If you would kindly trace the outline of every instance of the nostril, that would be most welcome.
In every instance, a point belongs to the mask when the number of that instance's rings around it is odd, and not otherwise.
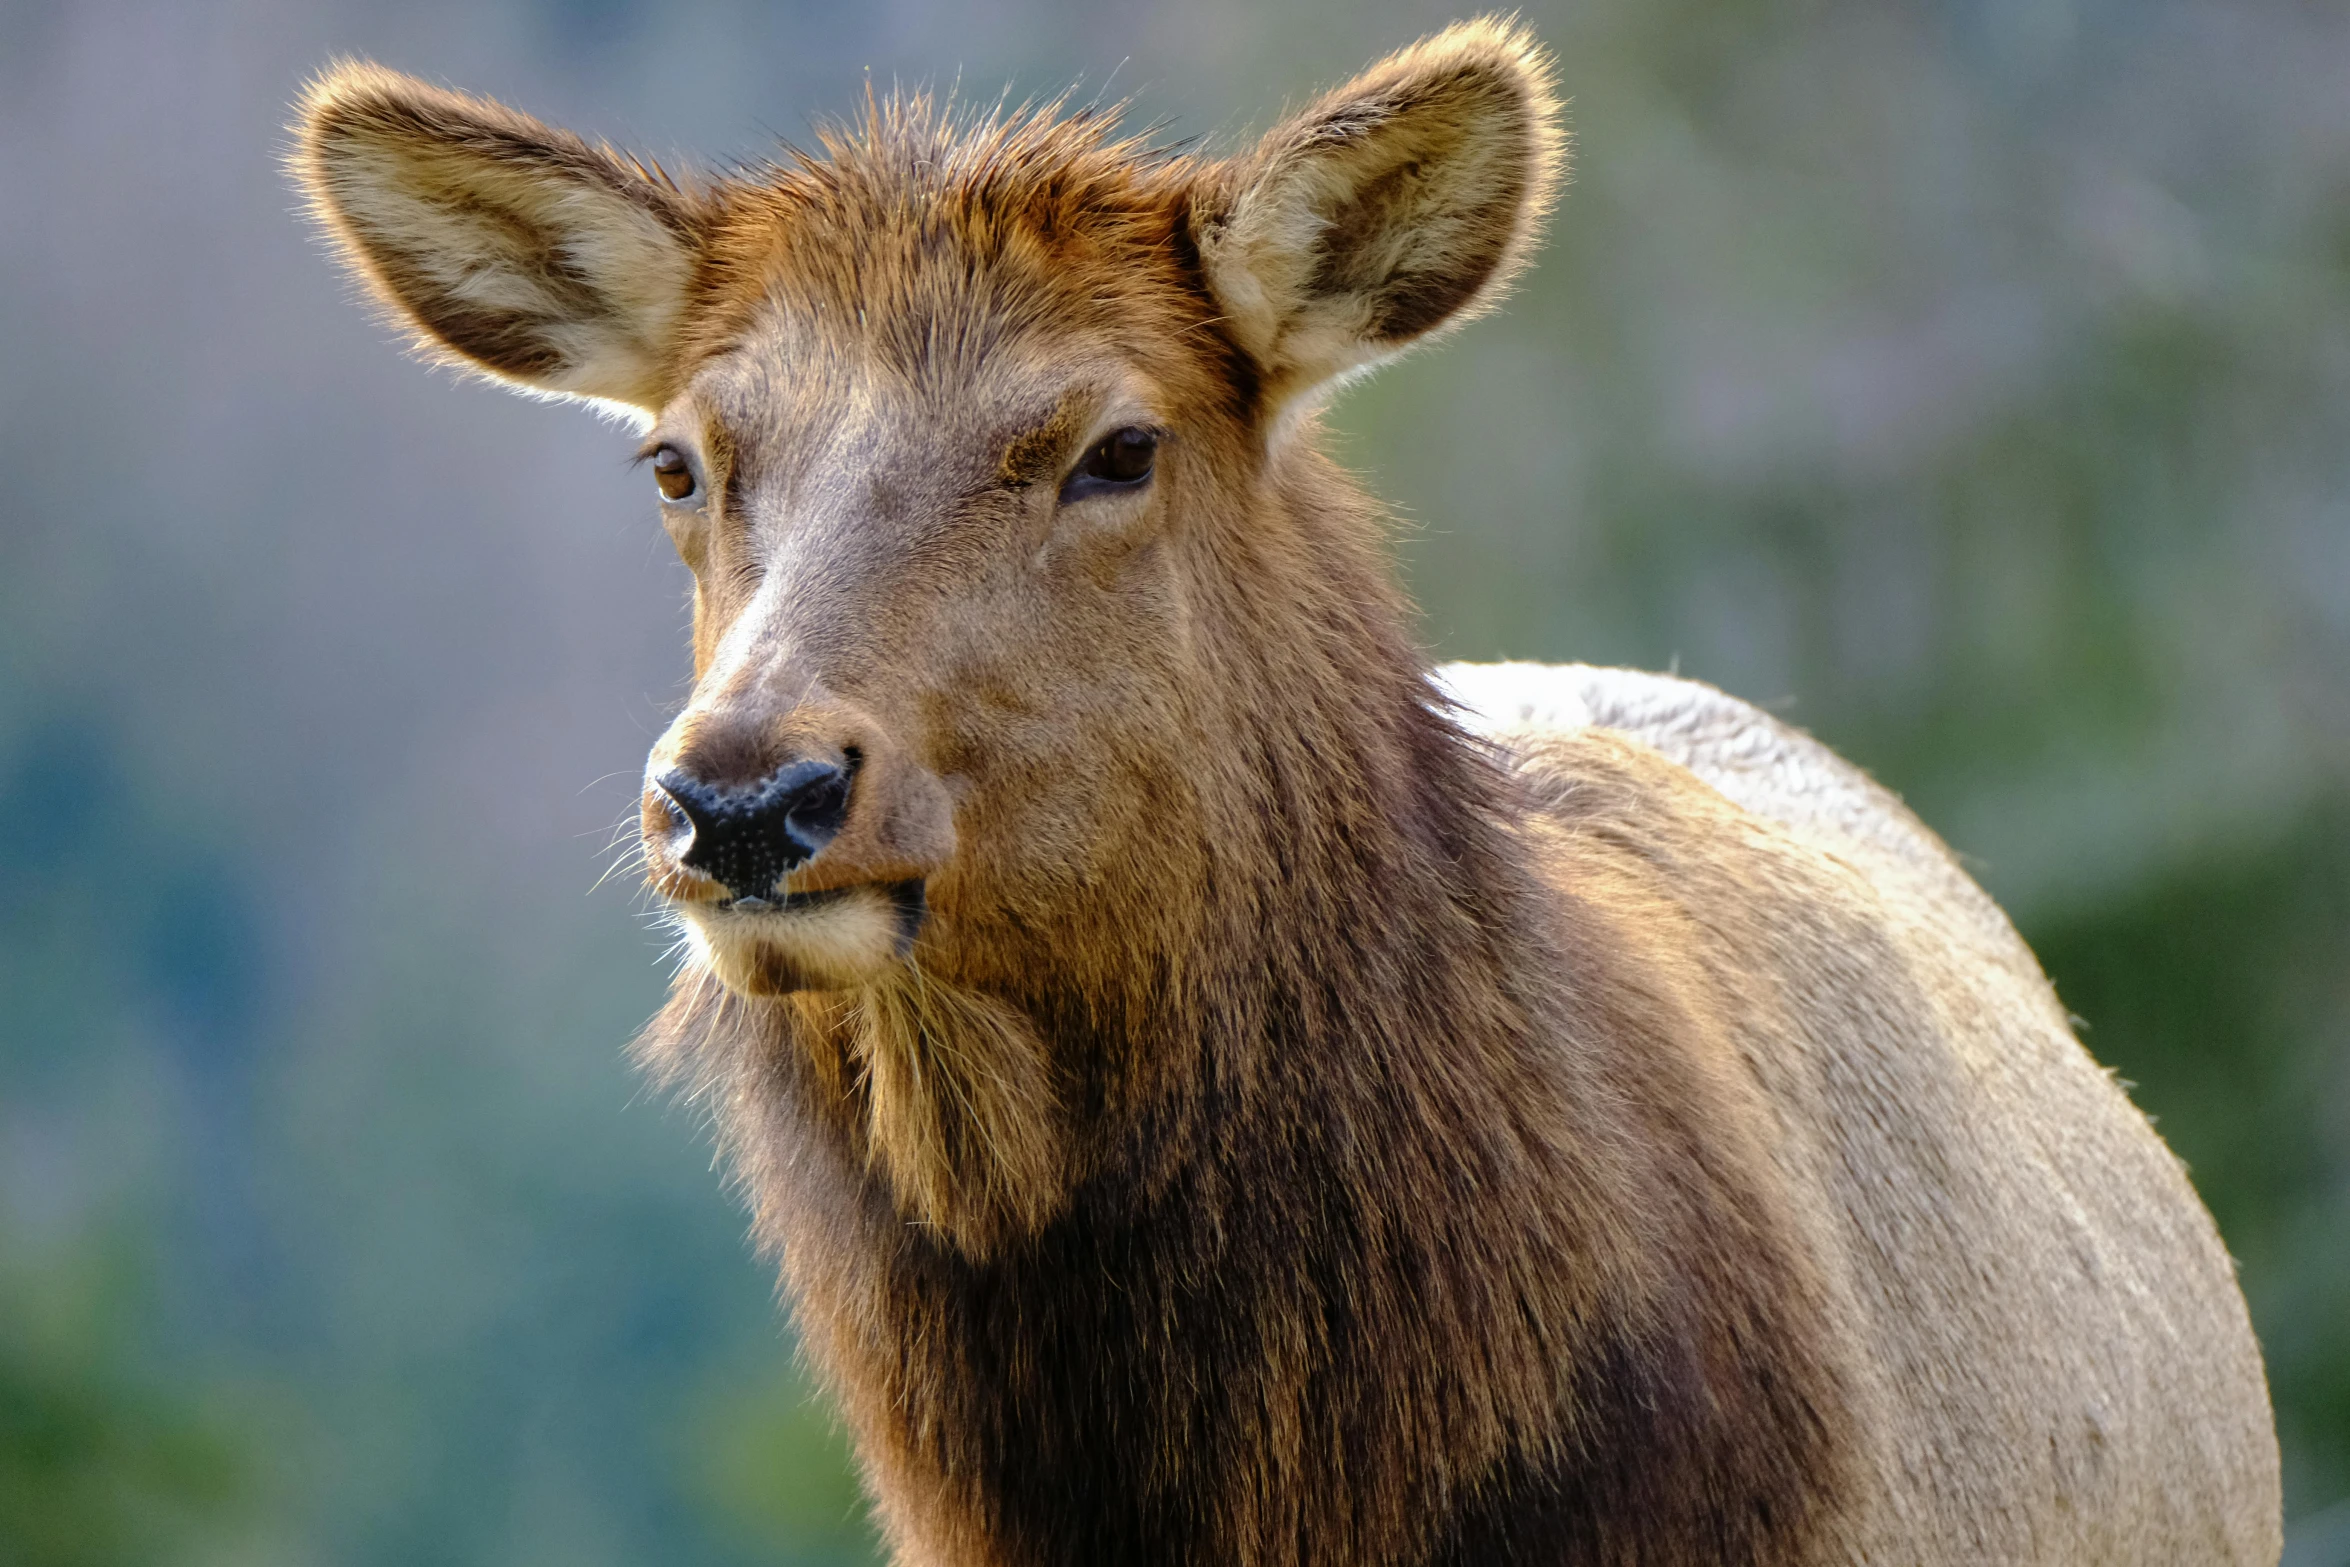
[[[849,757],[846,765],[810,760],[787,764],[754,786],[722,790],[682,769],[674,769],[652,781],[673,817],[691,832],[690,840],[677,855],[679,862],[716,879],[738,898],[774,897],[778,878],[815,856],[839,834],[845,818],[856,758]]]
[[[653,780],[653,786],[674,825],[688,830],[699,836],[705,833],[723,813],[722,795],[681,770],[673,770]]]
[[[833,770],[829,776],[811,780],[788,807],[785,819],[786,830],[805,847],[811,857],[838,835],[844,823],[858,757],[850,751],[843,767]]]
[[[653,781],[653,787],[674,829],[690,829],[695,825],[693,816],[677,792],[682,781],[680,775],[673,773]]]

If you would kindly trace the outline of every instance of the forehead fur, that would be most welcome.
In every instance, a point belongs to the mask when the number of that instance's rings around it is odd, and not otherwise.
[[[819,152],[792,151],[776,163],[740,172],[717,190],[719,216],[706,243],[682,353],[687,364],[727,350],[765,307],[827,318],[902,371],[938,373],[974,367],[977,356],[1031,330],[1098,332],[1138,346],[1208,314],[1208,299],[1184,225],[1198,161],[1118,133],[1113,116],[1090,108],[1064,115],[1059,104],[986,115],[962,115],[922,94],[869,99],[859,119],[821,131]]]

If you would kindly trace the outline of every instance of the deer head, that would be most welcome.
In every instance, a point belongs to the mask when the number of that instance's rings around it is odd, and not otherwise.
[[[914,973],[987,1013],[1036,990],[1047,967],[1096,1011],[1128,956],[1155,953],[1158,986],[1209,919],[1266,920],[1269,882],[1333,844],[1411,811],[1425,746],[1357,723],[1358,713],[1426,704],[1372,509],[1314,449],[1313,410],[1335,385],[1488,309],[1525,258],[1563,170],[1546,58],[1510,24],[1464,23],[1384,61],[1227,160],[1154,152],[1087,110],[962,119],[919,98],[874,102],[813,152],[723,178],[684,180],[496,105],[362,64],[331,69],[303,101],[294,166],[347,263],[427,356],[531,391],[619,408],[638,425],[664,525],[694,577],[694,692],[651,753],[641,801],[645,867],[692,943],[689,964],[745,999],[889,993]],[[1290,795],[1322,790],[1336,816],[1306,821]]]

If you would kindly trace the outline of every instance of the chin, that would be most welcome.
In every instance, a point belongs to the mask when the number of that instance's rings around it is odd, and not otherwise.
[[[779,905],[749,907],[702,902],[680,902],[674,906],[699,957],[727,988],[748,997],[773,999],[802,991],[850,989],[880,981],[903,965],[925,915],[921,882],[888,885],[872,884],[794,897]]]

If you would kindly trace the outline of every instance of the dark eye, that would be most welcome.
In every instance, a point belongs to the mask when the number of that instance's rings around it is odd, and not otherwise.
[[[1137,489],[1151,478],[1160,437],[1155,431],[1139,427],[1126,427],[1112,433],[1089,450],[1064,482],[1060,497],[1063,504],[1095,495]]]
[[[687,500],[694,494],[697,484],[691,467],[682,453],[672,446],[663,445],[654,454],[650,462],[657,486],[665,500],[675,503]]]

